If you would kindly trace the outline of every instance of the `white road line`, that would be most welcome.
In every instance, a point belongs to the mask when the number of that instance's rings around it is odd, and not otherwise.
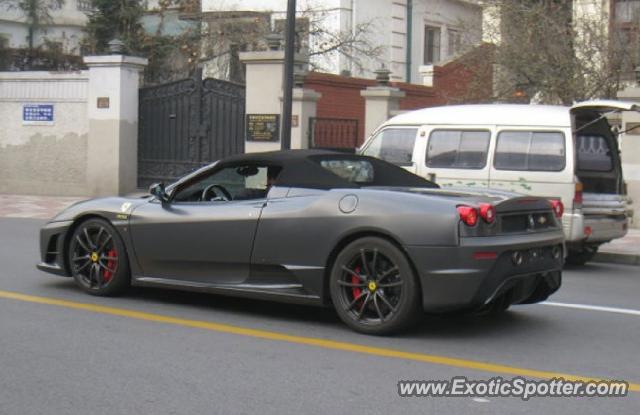
[[[586,310],[595,311],[600,311],[612,313],[640,316],[640,310],[611,307],[600,306],[580,304],[565,303],[551,302],[546,301],[541,303],[542,304],[551,306],[569,308]]]

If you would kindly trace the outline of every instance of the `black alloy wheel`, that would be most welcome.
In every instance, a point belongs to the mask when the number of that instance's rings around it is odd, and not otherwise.
[[[71,273],[78,285],[85,291],[91,294],[101,296],[107,296],[119,294],[129,286],[130,278],[128,259],[124,245],[120,237],[114,227],[106,221],[101,219],[90,219],[80,224],[75,230],[70,238],[67,253],[68,262]]]
[[[345,323],[355,330],[363,333],[383,335],[393,333],[406,328],[420,316],[420,291],[413,271],[404,253],[389,241],[376,237],[366,237],[355,241],[342,250],[335,260],[330,279],[331,298],[338,314]]]

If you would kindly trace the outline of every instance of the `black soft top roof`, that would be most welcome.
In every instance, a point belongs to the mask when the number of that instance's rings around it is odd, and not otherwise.
[[[371,157],[326,150],[315,150],[290,150],[243,154],[229,157],[221,161],[221,165],[235,165],[247,163],[263,164],[280,167],[281,171],[277,178],[277,185],[282,186],[329,189],[334,188],[357,188],[365,186],[433,187],[438,187],[434,183],[411,173],[402,168],[390,163]],[[321,166],[320,161],[325,160],[366,160],[374,167],[374,177],[372,182],[364,183],[355,183],[340,177]]]

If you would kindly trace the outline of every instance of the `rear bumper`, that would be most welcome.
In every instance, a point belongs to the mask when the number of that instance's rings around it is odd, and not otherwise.
[[[64,221],[60,222],[51,222],[42,227],[40,231],[40,263],[36,265],[39,270],[58,275],[69,276],[63,254],[66,235],[68,230],[72,223],[71,221]]]
[[[585,215],[581,214],[567,214],[563,219],[563,223],[568,244],[597,243],[602,243],[623,237],[627,234],[628,228],[628,220],[626,215]],[[590,228],[590,234],[584,230]]]
[[[559,288],[564,254],[564,235],[560,230],[542,233],[510,236],[463,238],[459,247],[444,247],[410,246],[406,248],[419,274],[422,291],[424,310],[430,312],[442,312],[463,309],[479,308],[500,295],[508,291],[513,303],[528,303],[542,301]],[[473,255],[477,253],[496,253],[495,258],[485,259],[476,259]],[[517,252],[524,256],[523,262],[516,266],[513,256]]]

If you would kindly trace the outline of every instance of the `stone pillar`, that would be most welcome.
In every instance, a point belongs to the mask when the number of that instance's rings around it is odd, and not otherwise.
[[[628,130],[635,126],[639,127],[621,135],[620,142],[621,158],[624,178],[627,184],[628,194],[633,200],[634,217],[632,226],[635,228],[640,228],[640,113],[633,111],[626,111],[622,113],[622,131]],[[625,101],[640,102],[640,86],[634,86],[618,92],[618,99]]]
[[[365,139],[369,137],[377,127],[390,118],[394,112],[399,110],[399,103],[401,98],[405,97],[405,92],[395,87],[383,86],[375,86],[367,88],[360,93],[365,100]]]
[[[268,51],[246,52],[239,53],[239,57],[246,67],[246,114],[282,114],[282,98],[284,62],[284,51],[278,50],[270,50]],[[276,141],[249,141],[245,131],[245,153],[281,150],[280,136]],[[294,68],[301,71],[307,62],[299,55],[295,55],[294,60]],[[296,114],[296,96],[294,91],[294,101],[293,114]],[[300,148],[293,145],[294,140],[293,135],[291,148]],[[296,133],[294,128],[292,135]]]
[[[422,84],[425,86],[432,87],[434,86],[434,66],[432,65],[423,65],[419,66],[419,72],[422,80]]]
[[[148,63],[147,59],[121,55],[110,55],[106,56],[89,56],[84,58],[84,62],[89,68],[88,105],[89,131],[87,165],[87,182],[90,193],[94,196],[124,194],[135,190],[137,182],[138,112],[138,94],[140,73]]]
[[[292,115],[294,119],[292,123],[291,144],[291,149],[302,149],[309,148],[310,141],[310,118],[316,116],[317,101],[321,98],[322,94],[310,89],[298,88],[294,88],[293,92]]]

